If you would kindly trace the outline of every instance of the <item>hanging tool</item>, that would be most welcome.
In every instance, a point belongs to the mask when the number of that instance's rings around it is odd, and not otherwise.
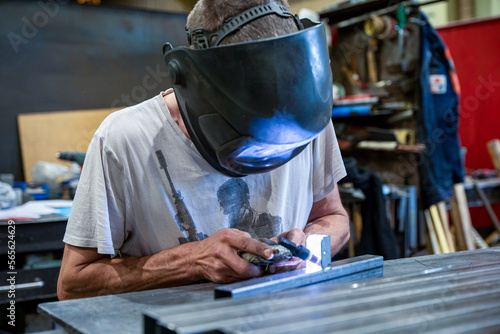
[[[368,80],[370,83],[374,83],[378,82],[377,65],[375,54],[378,50],[378,40],[375,38],[370,38],[368,49],[366,54],[367,68],[368,76]]]
[[[388,15],[379,16],[373,15],[365,20],[364,25],[364,31],[367,36],[376,38],[380,40],[393,37],[395,33],[395,27],[397,24],[393,18]]]
[[[268,265],[282,260],[286,260],[295,257],[297,257],[301,259],[318,265],[323,267],[322,259],[318,258],[311,250],[301,245],[298,246],[294,243],[287,239],[282,237],[277,245],[274,241],[267,239],[261,239],[259,240],[269,245],[272,250],[273,256],[271,259],[265,259],[248,252],[243,252],[240,256],[251,263],[257,265]],[[327,244],[328,245],[323,245],[322,239],[318,241],[320,248],[330,247],[329,238]],[[329,266],[329,261],[325,266]],[[330,253],[325,251],[325,253],[331,254]]]
[[[75,162],[81,166],[83,165],[86,153],[85,152],[73,151],[61,151],[56,153],[56,157],[59,159],[69,161]]]
[[[403,3],[401,3],[396,12],[396,18],[398,26],[398,56],[401,60],[402,59],[404,55],[404,32],[406,24],[406,5],[403,1]]]

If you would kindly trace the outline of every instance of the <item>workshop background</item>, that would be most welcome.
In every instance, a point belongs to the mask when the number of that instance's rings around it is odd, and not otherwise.
[[[380,255],[390,259],[498,246],[500,227],[500,130],[500,34],[500,0],[405,1],[393,0],[338,1],[332,0],[289,0],[291,11],[302,16],[312,16],[327,22],[336,99],[331,113],[349,176],[339,185],[343,202],[351,217],[351,239],[334,260],[366,254]],[[0,1],[0,115],[0,309],[8,304],[6,281],[8,271],[8,220],[16,220],[16,257],[14,269],[18,271],[18,333],[52,329],[50,322],[35,313],[38,303],[56,300],[55,288],[63,247],[62,238],[86,150],[94,132],[105,117],[114,111],[144,101],[171,86],[162,55],[162,45],[167,41],[175,46],[186,45],[185,20],[195,0],[71,0],[25,1]],[[0,331],[7,330],[2,315]]]

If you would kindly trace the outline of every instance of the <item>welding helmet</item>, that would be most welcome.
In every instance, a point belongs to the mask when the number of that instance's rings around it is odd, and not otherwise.
[[[233,177],[266,172],[278,168],[299,154],[329,124],[332,110],[332,78],[325,32],[323,24],[301,19],[301,30],[282,36],[226,45],[219,45],[220,40],[246,23],[266,10],[281,16],[291,16],[287,8],[273,1],[268,4],[256,6],[230,19],[216,33],[203,30],[188,31],[189,41],[195,48],[181,47],[173,48],[167,43],[164,47],[164,57],[180,111],[190,137],[199,152],[209,164],[222,173]]]

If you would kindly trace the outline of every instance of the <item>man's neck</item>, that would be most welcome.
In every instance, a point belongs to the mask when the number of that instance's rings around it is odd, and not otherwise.
[[[179,127],[181,131],[185,134],[188,139],[190,139],[190,137],[183,120],[180,112],[174,92],[172,92],[167,94],[163,95],[163,98],[172,118]]]

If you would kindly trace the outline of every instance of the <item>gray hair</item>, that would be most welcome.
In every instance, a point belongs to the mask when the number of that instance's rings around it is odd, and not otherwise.
[[[252,0],[248,1],[240,0],[199,0],[189,14],[186,27],[191,30],[202,29],[210,31],[216,31],[221,27],[225,20],[257,5],[268,3],[270,0]],[[284,18],[277,15],[267,15],[251,22],[245,25],[240,29],[222,40],[220,45],[243,42],[289,34],[298,30],[296,23],[292,17]],[[284,6],[289,7],[287,0],[279,0]]]

